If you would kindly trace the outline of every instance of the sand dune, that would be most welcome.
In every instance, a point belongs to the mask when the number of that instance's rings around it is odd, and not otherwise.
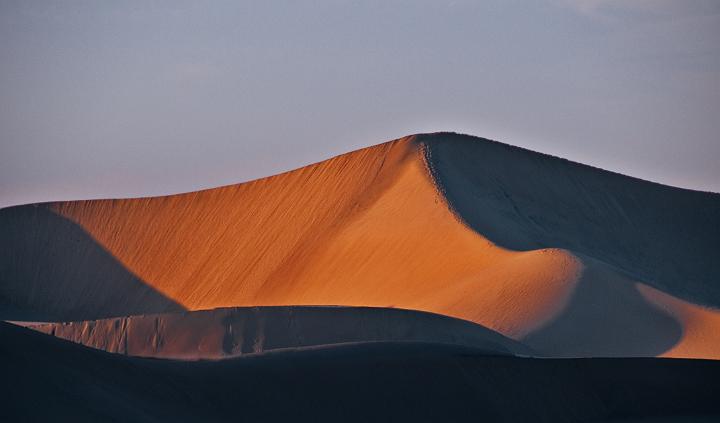
[[[389,341],[446,343],[469,346],[490,354],[513,355],[529,355],[533,352],[519,343],[478,325],[440,315],[399,309],[330,307],[295,307],[262,307],[217,309],[213,310],[138,316],[90,321],[30,325],[32,329],[105,351],[135,356],[177,359],[217,359],[282,349],[348,343]]]
[[[548,360],[484,355],[469,347],[421,343],[372,343],[268,353],[217,361],[185,362],[131,358],[95,350],[0,322],[0,369],[7,383],[0,384],[0,397],[5,402],[0,411],[2,421],[45,421],[59,418],[74,421],[135,421],[139,422],[180,421],[402,421],[435,422],[442,421],[569,422],[638,419],[642,421],[714,421],[720,414],[716,393],[720,388],[720,362],[702,360],[632,359],[580,359]]]
[[[720,195],[665,187],[478,138],[447,134],[409,137],[354,152],[291,172],[243,184],[168,197],[50,203],[2,210],[0,220],[22,215],[34,235],[31,240],[0,237],[4,278],[0,298],[10,305],[4,317],[22,319],[17,311],[51,309],[55,320],[91,319],[158,312],[178,306],[189,310],[241,306],[286,305],[329,305],[394,307],[422,310],[470,320],[553,355],[654,355],[714,357],[720,352],[718,317],[720,262]],[[59,232],[36,230],[58,219],[78,226],[131,275],[149,286],[161,301],[146,306],[132,288],[129,296],[99,285],[95,294],[63,302],[56,293],[78,290],[73,268],[96,275],[81,255],[59,261],[30,249],[16,250],[17,242],[74,248]],[[643,294],[650,289],[658,291],[672,302],[707,305],[692,318]],[[603,333],[607,342],[599,343],[588,334]],[[97,302],[119,305],[98,309]]]

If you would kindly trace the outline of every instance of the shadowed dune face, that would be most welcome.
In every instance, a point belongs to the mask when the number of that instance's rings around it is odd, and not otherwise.
[[[203,311],[137,316],[91,321],[31,325],[32,329],[105,351],[135,356],[180,359],[217,359],[281,349],[347,343],[393,341],[433,342],[472,346],[490,354],[513,355],[517,354],[528,355],[533,353],[521,344],[476,324],[439,315],[408,310],[368,308],[326,307],[296,307],[260,307],[219,309]]]
[[[672,298],[694,298],[705,305],[716,303],[719,249],[717,239],[720,196],[660,186],[484,140],[449,134],[410,137],[355,152],[284,174],[239,185],[167,197],[51,203],[48,207],[56,214],[76,223],[130,272],[163,295],[189,310],[242,306],[285,305],[329,305],[395,307],[428,311],[473,321],[515,339],[522,339],[561,355],[638,355],[673,354],[682,343],[685,356],[701,357],[718,348],[698,339],[720,330],[717,310],[707,309],[684,321],[679,310],[659,305],[633,287],[636,282],[656,287]],[[45,258],[36,252],[23,258],[30,266],[41,266]],[[30,241],[42,245],[46,240],[40,235]],[[595,334],[605,341],[602,347],[592,338]],[[696,354],[693,345],[704,345]],[[692,321],[694,330],[683,326]]]
[[[0,210],[0,274],[2,278],[0,285],[0,319],[35,320],[82,319],[144,313],[178,311],[183,309],[180,305],[159,293],[131,273],[77,224],[39,205],[15,207]]]
[[[710,306],[720,306],[720,195],[680,189],[644,181],[491,141],[479,142],[471,137],[449,134],[428,135],[429,160],[435,179],[455,212],[474,230],[500,246],[516,250],[525,250],[550,247],[563,248],[606,262],[643,281],[672,295]]]

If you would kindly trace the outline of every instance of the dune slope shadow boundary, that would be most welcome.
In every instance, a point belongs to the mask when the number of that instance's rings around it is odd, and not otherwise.
[[[128,270],[100,245],[79,225],[49,210],[42,204],[0,209],[0,318],[8,320],[50,321],[90,319],[185,310],[182,306],[155,290]]]

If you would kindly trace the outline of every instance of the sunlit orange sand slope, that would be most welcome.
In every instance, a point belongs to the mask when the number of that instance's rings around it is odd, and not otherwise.
[[[658,185],[479,138],[450,134],[432,134],[405,138],[341,156],[291,172],[243,184],[173,196],[139,199],[62,202],[2,210],[3,298],[6,318],[49,320],[87,319],[171,310],[260,305],[339,305],[396,307],[429,311],[474,321],[553,355],[660,355],[720,357],[720,284],[720,196]],[[107,269],[124,268],[124,276],[100,277],[88,255],[105,257]],[[92,296],[73,295],[79,284],[94,289]],[[67,242],[66,231],[74,233],[74,243]],[[44,251],[57,251],[58,260]]]

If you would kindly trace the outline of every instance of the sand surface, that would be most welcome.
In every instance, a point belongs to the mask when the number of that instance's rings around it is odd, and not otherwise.
[[[720,196],[662,186],[481,139],[448,134],[409,137],[354,152],[284,174],[228,187],[157,198],[61,202],[0,210],[3,285],[0,292],[0,311],[6,319],[77,320],[222,307],[280,305],[327,305],[393,307],[429,311],[475,322],[524,343],[543,353],[558,356],[648,356],[717,357],[720,352],[718,309],[720,302]]]

